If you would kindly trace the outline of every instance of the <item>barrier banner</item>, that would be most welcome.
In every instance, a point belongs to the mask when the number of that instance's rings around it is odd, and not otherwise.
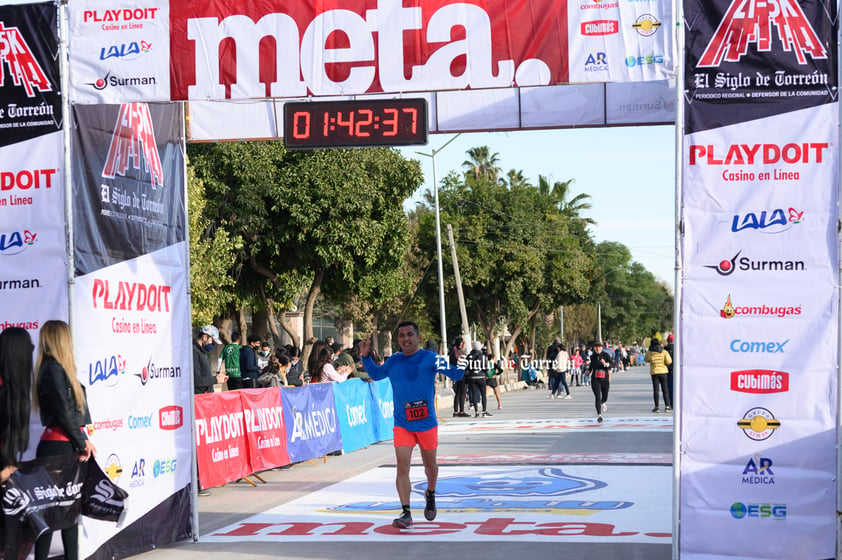
[[[340,383],[332,383],[342,443],[342,448],[345,453],[366,447],[377,442],[375,423],[376,412],[373,403],[372,395],[368,387],[369,383],[357,378],[353,378]]]
[[[378,441],[384,441],[393,439],[394,417],[394,400],[391,382],[387,379],[385,380],[375,381],[367,384],[371,394],[374,407],[374,414],[375,436]]]
[[[248,446],[246,435],[242,401],[238,391],[195,395],[196,448],[200,483],[202,488],[208,488],[234,481],[252,473],[248,459]]]
[[[837,3],[816,1],[769,3],[717,0],[686,0],[685,136],[683,140],[682,237],[683,272],[679,332],[680,368],[679,545],[681,560],[747,559],[828,558],[836,556],[836,534],[839,329],[838,266],[839,105],[837,95]]]
[[[342,449],[342,445],[332,383],[311,384],[301,387],[281,389],[289,459],[294,463],[316,458]]]
[[[37,345],[39,327],[48,319],[68,320],[67,273],[67,255],[65,237],[65,201],[61,105],[57,27],[57,6],[51,2],[0,7],[0,330],[12,326],[26,328]],[[40,435],[40,422],[36,421],[37,434]]]
[[[240,395],[248,446],[248,456],[250,472],[257,472],[289,464],[290,460],[287,451],[287,444],[280,390],[276,389],[244,389],[236,392]]]

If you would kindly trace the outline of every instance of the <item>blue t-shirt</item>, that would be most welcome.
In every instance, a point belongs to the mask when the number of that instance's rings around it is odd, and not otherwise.
[[[370,357],[363,357],[362,361],[366,371],[373,380],[389,379],[392,386],[394,398],[394,424],[412,432],[426,431],[438,426],[435,412],[434,387],[436,374],[441,373],[456,381],[464,377],[464,368],[449,365],[446,358],[424,349],[420,349],[409,357],[401,353],[391,355],[382,366],[377,366]],[[418,417],[410,421],[408,415]]]

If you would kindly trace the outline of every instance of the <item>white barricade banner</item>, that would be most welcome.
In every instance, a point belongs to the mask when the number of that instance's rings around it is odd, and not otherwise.
[[[684,560],[742,559],[831,558],[836,549],[838,342],[838,148],[839,136],[836,5],[810,1],[772,4],[687,0],[684,9],[687,24],[685,126],[683,145],[682,241],[683,273],[679,339],[680,353],[680,557]]]

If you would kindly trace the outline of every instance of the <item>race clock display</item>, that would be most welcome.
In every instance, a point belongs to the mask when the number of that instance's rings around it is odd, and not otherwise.
[[[427,144],[427,104],[425,99],[395,99],[391,100],[376,100],[293,102],[284,104],[284,145],[289,148],[369,147],[423,144]]]

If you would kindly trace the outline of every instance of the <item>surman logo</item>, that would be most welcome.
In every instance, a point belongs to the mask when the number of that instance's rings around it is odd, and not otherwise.
[[[0,86],[5,81],[5,72],[3,68],[8,68],[13,83],[24,88],[28,97],[35,97],[36,89],[40,92],[50,92],[52,88],[45,74],[17,27],[6,27],[0,21]]]
[[[807,63],[806,55],[809,54],[814,60],[827,58],[827,52],[796,0],[733,0],[697,64],[698,67],[718,67],[723,61],[736,62],[747,53],[749,43],[756,43],[758,52],[772,52],[772,35],[774,26],[784,51],[793,52],[801,66]]]
[[[153,188],[157,186],[163,186],[163,172],[162,165],[156,144],[151,116],[147,103],[130,103],[121,105],[102,175],[104,177],[113,179],[116,175],[125,176],[130,166],[150,174]]]

